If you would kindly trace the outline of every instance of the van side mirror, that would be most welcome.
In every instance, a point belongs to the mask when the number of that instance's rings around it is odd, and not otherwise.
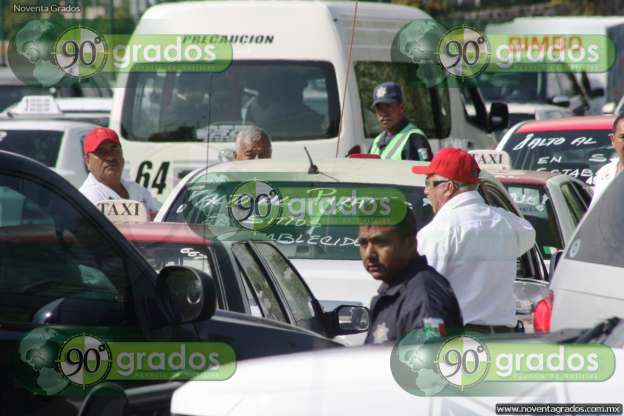
[[[563,254],[563,251],[556,251],[551,257],[549,265],[549,278],[552,282],[552,278],[554,274],[556,268]]]
[[[570,105],[570,98],[566,96],[560,95],[558,95],[551,98],[550,102],[554,105],[562,107],[569,107]]]
[[[607,102],[609,103],[605,103],[602,108],[602,114],[606,115],[610,115],[614,113],[616,107],[616,103],[614,102]]]
[[[489,118],[489,124],[492,131],[499,131],[504,129],[508,127],[509,117],[509,112],[508,108],[507,103],[501,102],[492,102],[490,107]]]
[[[205,319],[209,319],[214,313],[216,309],[216,289],[215,284],[211,276],[203,272],[190,267],[180,266],[167,266],[162,269],[158,275],[157,285],[159,293],[165,304],[169,305],[173,314],[172,323],[186,323],[194,321],[200,318]]]
[[[361,333],[367,331],[370,324],[370,318],[368,308],[362,306],[344,305],[340,305],[332,311],[324,313],[327,326],[328,337],[334,337],[338,335],[347,335]]]

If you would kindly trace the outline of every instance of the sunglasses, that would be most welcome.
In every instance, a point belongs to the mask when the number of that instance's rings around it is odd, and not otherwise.
[[[435,181],[427,180],[425,182],[425,187],[430,189],[434,188],[443,183],[451,182],[451,180],[439,180]]]

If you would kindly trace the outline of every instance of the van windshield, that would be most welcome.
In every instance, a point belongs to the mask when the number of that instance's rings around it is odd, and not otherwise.
[[[238,131],[246,125],[257,125],[269,133],[273,141],[285,141],[330,138],[338,136],[339,104],[336,78],[333,66],[327,62],[305,61],[237,61],[222,73],[208,73],[169,71],[146,73],[131,73],[129,81],[130,92],[126,97],[122,119],[122,134],[131,141],[186,141],[233,142]]]

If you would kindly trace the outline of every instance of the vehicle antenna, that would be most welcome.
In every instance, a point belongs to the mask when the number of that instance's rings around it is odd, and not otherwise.
[[[314,164],[310,154],[307,148],[307,147],[304,146],[304,149],[306,153],[309,160],[310,165],[308,170],[308,174],[318,174],[319,172],[318,167]]]

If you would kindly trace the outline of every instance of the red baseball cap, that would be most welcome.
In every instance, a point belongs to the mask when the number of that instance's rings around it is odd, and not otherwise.
[[[465,151],[461,149],[451,147],[447,147],[439,151],[434,157],[429,165],[425,166],[412,166],[412,172],[416,174],[423,174],[428,175],[437,174],[449,179],[468,184],[474,184],[479,182],[479,177],[480,169],[474,157]]]
[[[114,130],[108,128],[102,127],[98,127],[89,131],[85,136],[83,144],[83,150],[85,154],[96,151],[99,146],[106,141],[110,141],[114,143],[120,144],[119,138],[117,134]]]

